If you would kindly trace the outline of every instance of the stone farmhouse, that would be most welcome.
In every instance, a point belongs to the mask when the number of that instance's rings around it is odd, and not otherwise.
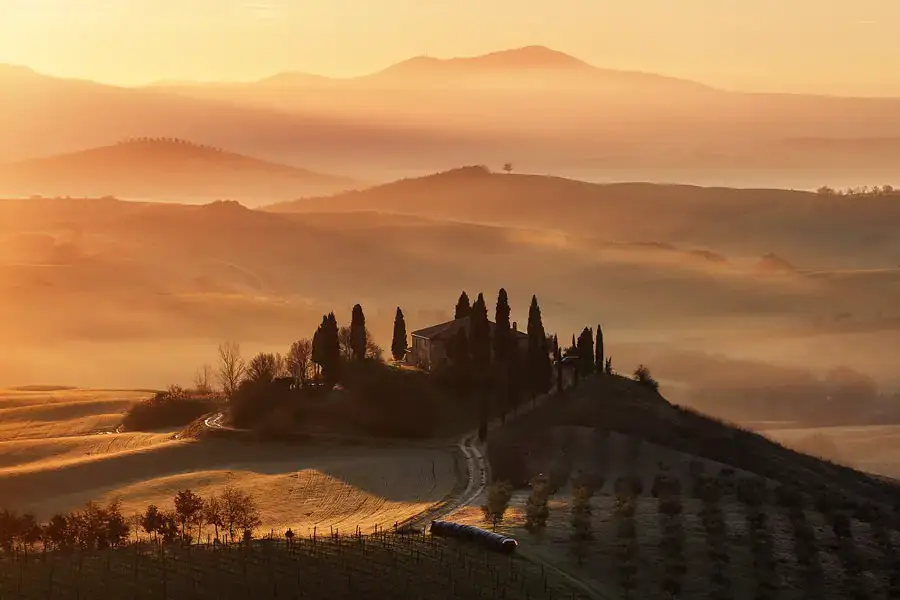
[[[465,328],[467,337],[471,338],[471,324],[470,317],[463,317],[411,332],[411,347],[407,353],[406,360],[408,364],[428,370],[439,368],[448,362],[448,350],[452,341],[459,330]],[[516,322],[511,325],[511,333],[522,352],[527,351],[528,343],[528,337],[526,333],[518,330]],[[496,326],[494,322],[488,321],[492,340]],[[493,344],[490,350],[493,354]]]

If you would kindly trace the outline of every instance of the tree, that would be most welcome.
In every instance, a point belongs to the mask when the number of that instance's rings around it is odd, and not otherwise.
[[[492,527],[496,529],[502,521],[512,496],[512,486],[507,482],[496,482],[488,487],[486,504],[482,506],[482,510],[487,521],[491,523]]]
[[[587,544],[593,537],[591,522],[592,509],[590,504],[591,490],[586,486],[577,486],[573,491],[571,522],[572,529],[571,540],[573,545],[571,550],[578,560],[579,566],[583,565],[587,550]]]
[[[533,533],[540,534],[546,526],[546,524],[549,514],[548,500],[550,491],[549,484],[549,480],[546,476],[541,474],[532,479],[531,484],[531,492],[526,505],[526,519],[525,526],[527,530]]]
[[[579,358],[578,368],[581,374],[588,374],[593,370],[594,364],[594,348],[593,333],[590,328],[585,327],[577,341],[577,355]]]
[[[241,355],[240,345],[236,342],[232,341],[228,341],[219,345],[218,352],[219,361],[218,370],[219,381],[225,395],[229,398],[233,395],[244,376],[246,371],[246,365],[244,360]]]
[[[491,344],[490,327],[487,315],[486,305],[484,299],[483,294],[479,293],[478,297],[472,307],[469,338],[469,346],[474,368],[475,367],[480,374],[486,372],[490,364],[491,354]]]
[[[649,368],[641,364],[635,370],[633,374],[633,379],[642,385],[654,391],[659,391],[659,384],[652,376]]]
[[[26,513],[20,518],[18,528],[19,541],[26,550],[31,551],[36,543],[40,541],[42,537],[42,529],[33,513]]]
[[[487,316],[487,310],[483,295],[480,292],[472,307],[470,319],[469,348],[471,358],[472,372],[478,386],[483,388],[490,370],[491,348],[490,325]],[[482,389],[480,406],[479,429],[479,441],[485,441],[487,434],[488,408],[488,398]]]
[[[511,173],[513,169],[513,164],[508,162],[504,164],[503,169],[507,174]]]
[[[405,357],[407,346],[407,333],[404,315],[400,308],[401,307],[397,307],[394,323],[393,333],[391,347],[391,354],[395,361],[400,361]]]
[[[495,313],[495,324],[493,340],[494,359],[501,362],[505,362],[509,357],[511,336],[510,315],[510,308],[506,289],[502,288],[499,290]]]
[[[350,344],[352,351],[353,358],[357,361],[361,361],[365,359],[367,346],[367,333],[364,313],[360,304],[356,304],[352,309],[351,315],[350,334]]]
[[[340,357],[342,361],[348,363],[353,360],[352,333],[350,326],[340,326],[338,332],[338,338],[340,349]]]
[[[61,551],[70,550],[74,547],[75,542],[67,515],[61,514],[55,514],[45,526],[43,532],[44,541],[53,549]]]
[[[252,530],[261,524],[260,514],[256,503],[248,493],[230,485],[225,488],[222,494],[222,519],[232,539],[236,528],[243,530]]]
[[[286,362],[287,369],[299,385],[306,385],[311,377],[312,340],[305,338],[292,343],[287,355]]]
[[[141,526],[149,536],[154,537],[159,531],[162,524],[162,515],[156,505],[150,504],[147,508],[143,515],[142,514]]]
[[[472,308],[470,304],[470,300],[466,292],[463,290],[459,298],[456,306],[454,319],[458,319],[467,317],[471,315]]]
[[[194,379],[194,390],[200,394],[209,394],[214,391],[213,386],[214,371],[211,365],[207,364],[204,364],[196,371]]]
[[[536,296],[533,296],[530,306],[526,333],[528,337],[527,369],[530,392],[533,396],[548,391],[551,383],[552,375],[552,365],[550,359],[550,344],[543,325],[541,311]]]
[[[595,360],[594,362],[596,371],[602,374],[604,371],[605,362],[604,353],[603,335],[600,323],[598,324],[596,333],[595,356]]]
[[[323,316],[322,322],[314,335],[312,357],[313,361],[321,367],[322,375],[328,382],[333,384],[337,382],[339,378],[341,362],[341,345],[339,337],[339,328],[333,312]]]
[[[178,491],[174,499],[175,511],[181,523],[182,541],[187,540],[188,527],[196,523],[202,512],[204,503],[202,498],[189,489]]]
[[[114,548],[120,547],[127,541],[130,531],[130,526],[128,520],[121,511],[121,499],[115,497],[108,505],[105,511],[106,515],[106,537],[110,546]]]
[[[254,357],[250,362],[246,370],[246,379],[254,383],[270,383],[279,375],[282,369],[280,356],[270,353],[261,352]]]
[[[366,343],[365,358],[368,360],[372,360],[380,362],[383,361],[383,348],[375,342],[373,337],[370,332],[366,329]]]
[[[224,521],[222,504],[217,495],[213,494],[204,501],[203,509],[203,519],[210,525],[214,526],[215,538],[217,541],[219,538],[219,528],[224,526]]]

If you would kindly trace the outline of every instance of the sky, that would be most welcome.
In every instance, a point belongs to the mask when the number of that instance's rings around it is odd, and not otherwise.
[[[372,72],[413,56],[471,56],[497,50],[537,44],[563,51],[601,67],[640,70],[687,78],[732,89],[862,95],[900,95],[900,0],[530,0],[526,2],[510,0],[0,0],[0,63],[24,65],[44,73],[133,86],[158,80],[250,80],[289,70],[336,76],[352,76]]]

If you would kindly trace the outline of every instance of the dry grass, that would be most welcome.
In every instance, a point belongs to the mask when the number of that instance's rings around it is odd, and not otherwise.
[[[147,392],[133,391],[75,390],[42,391],[0,390],[0,442],[19,440],[80,436],[113,429],[121,421],[122,413],[135,403],[152,396]]]
[[[306,531],[313,527],[354,529],[358,525],[367,530],[403,520],[442,500],[452,489],[456,480],[456,465],[449,447],[381,448],[246,443],[216,439],[196,440],[176,439],[172,432],[95,434],[96,430],[116,427],[126,407],[146,397],[148,393],[77,390],[30,392],[11,390],[0,394],[0,496],[4,505],[22,511],[32,511],[45,520],[56,512],[73,510],[89,500],[105,501],[121,495],[125,512],[142,511],[150,502],[168,508],[176,491],[187,488],[204,495],[216,492],[230,483],[252,492],[263,514],[263,529]]]

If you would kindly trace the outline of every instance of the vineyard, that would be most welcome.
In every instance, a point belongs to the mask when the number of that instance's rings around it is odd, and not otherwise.
[[[499,598],[531,600],[587,598],[563,578],[527,561],[490,552],[471,544],[423,535],[404,536],[385,532],[364,536],[358,530],[354,535],[262,540],[246,545],[153,546],[142,545],[91,553],[23,555],[0,562],[0,598],[46,600],[103,599],[164,600],[173,599],[330,598],[454,599]]]

